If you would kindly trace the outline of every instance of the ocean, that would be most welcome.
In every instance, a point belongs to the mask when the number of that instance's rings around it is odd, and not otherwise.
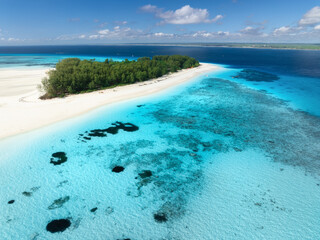
[[[24,134],[0,141],[0,239],[218,239],[320,239],[320,51],[310,51],[246,49],[188,47],[115,46],[41,46],[37,47],[0,47],[0,67],[51,67],[60,59],[67,57],[94,58],[101,61],[107,57],[119,60],[162,54],[182,54],[195,57],[201,61],[223,65],[221,70],[200,76],[184,84],[156,94],[99,108],[84,115]],[[49,232],[60,224],[66,227],[66,231],[55,233]]]

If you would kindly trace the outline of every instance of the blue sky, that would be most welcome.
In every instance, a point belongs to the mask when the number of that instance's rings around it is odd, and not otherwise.
[[[188,1],[176,0],[120,0],[116,1],[98,0],[81,0],[75,1],[63,0],[0,0],[0,45],[57,44],[85,44],[118,43],[181,42],[307,42],[320,43],[320,0],[270,0],[266,1],[258,0],[192,0]]]

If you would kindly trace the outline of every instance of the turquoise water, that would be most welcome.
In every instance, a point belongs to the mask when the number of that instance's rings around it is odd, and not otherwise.
[[[320,116],[320,82],[319,78],[314,78],[303,76],[298,76],[286,75],[280,74],[276,75],[279,79],[275,81],[270,82],[264,81],[246,81],[245,79],[237,78],[233,78],[242,70],[236,69],[228,68],[226,72],[222,71],[221,73],[216,75],[217,78],[221,78],[236,82],[257,90],[262,90],[266,93],[283,100],[287,102],[289,106],[295,109],[307,112],[314,115]]]
[[[105,56],[80,55],[53,54],[51,55],[49,54],[0,54],[0,68],[22,68],[26,67],[31,68],[42,68],[55,67],[55,64],[59,61],[66,58],[76,57],[82,60],[87,59],[94,59],[97,61],[105,61],[106,58],[111,58],[115,61],[121,61],[125,59],[124,57],[110,56],[111,55]],[[136,59],[133,57],[126,57],[130,60]]]
[[[226,69],[202,76],[187,83],[155,95],[100,108],[82,116],[0,142],[0,232],[1,239],[243,239],[320,239],[320,161],[320,119],[306,112],[297,110],[302,107],[293,101],[288,102],[273,97],[277,92],[272,95],[256,90],[254,84],[246,86],[239,84],[242,80],[232,79],[235,69]],[[46,230],[47,224],[56,219],[67,219],[71,224],[64,232],[52,233]],[[116,166],[125,168],[122,172],[112,172]],[[124,124],[112,125],[118,121]],[[295,109],[291,104],[297,104]]]

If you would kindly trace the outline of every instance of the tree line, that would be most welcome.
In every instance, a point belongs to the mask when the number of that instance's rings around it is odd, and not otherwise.
[[[94,60],[81,60],[77,58],[70,58],[64,59],[58,62],[55,69],[49,71],[48,76],[43,79],[40,88],[46,93],[40,98],[44,99],[58,97],[62,97],[68,94],[73,94],[103,89],[120,85],[131,84],[137,82],[142,82],[151,79],[160,77],[166,74],[180,70],[199,66],[199,62],[195,59],[187,56],[175,55],[170,56],[166,55],[160,55],[162,56],[143,57],[130,61],[127,59],[121,62],[116,62],[111,59],[107,59],[103,62],[99,62]]]

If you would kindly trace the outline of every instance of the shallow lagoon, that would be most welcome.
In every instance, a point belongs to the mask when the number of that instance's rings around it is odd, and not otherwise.
[[[0,143],[0,213],[1,236],[5,239],[317,239],[320,235],[320,162],[320,119],[311,115],[291,109],[287,103],[264,93],[227,80],[235,70],[224,70],[197,79],[159,94],[101,108],[77,118],[58,123],[52,126],[5,140]],[[118,130],[116,134],[106,132],[105,136],[88,136],[93,130],[110,128],[118,121],[139,127],[133,131]],[[47,224],[54,219],[68,219],[72,225],[63,232],[53,233],[46,230]],[[65,156],[67,160],[59,164],[49,163],[57,156]],[[112,170],[117,166],[124,167],[123,171],[117,172]],[[59,152],[66,153],[61,155],[51,155]]]

